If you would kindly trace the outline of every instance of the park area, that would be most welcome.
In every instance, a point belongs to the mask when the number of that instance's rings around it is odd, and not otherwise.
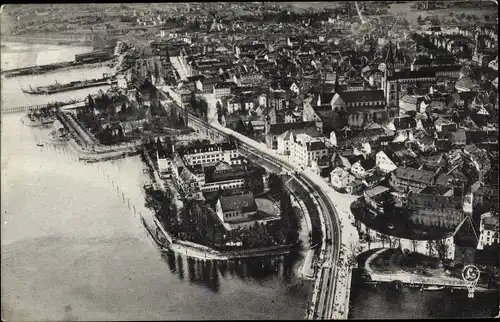
[[[395,279],[399,278],[409,278],[416,281],[420,278],[425,278],[433,280],[437,283],[441,282],[446,283],[462,283],[462,275],[463,265],[459,264],[452,266],[450,261],[445,260],[445,265],[443,265],[441,259],[416,252],[412,252],[406,249],[394,248],[389,249],[381,249],[375,252],[372,251],[366,262],[366,272],[372,274],[392,275]],[[498,273],[494,270],[486,269],[482,269],[480,277],[477,286],[483,289],[498,288]],[[431,249],[437,245],[430,245]]]

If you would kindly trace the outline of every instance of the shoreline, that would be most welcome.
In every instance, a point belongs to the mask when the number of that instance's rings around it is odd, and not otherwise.
[[[167,244],[159,244],[153,236],[151,236],[162,250],[166,248],[171,251],[182,254],[184,253],[189,256],[188,251],[195,254],[193,257],[208,259],[210,257],[221,260],[231,260],[252,257],[258,258],[256,257],[278,256],[285,255],[294,251],[296,244],[292,245],[280,245],[243,250],[235,250],[221,251],[210,247],[185,240],[176,239],[171,236],[163,225],[155,218],[153,218],[154,225],[168,242]],[[165,189],[162,182],[158,182],[159,176],[156,169],[153,165],[151,160],[147,152],[144,151],[146,160],[145,164],[148,168],[152,169],[155,174],[153,182],[161,187],[161,191]],[[148,225],[146,220],[142,220],[143,224]],[[151,233],[150,229],[146,226],[146,230]]]

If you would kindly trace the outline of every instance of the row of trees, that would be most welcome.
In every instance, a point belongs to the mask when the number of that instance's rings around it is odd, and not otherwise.
[[[208,103],[203,99],[198,100],[196,97],[195,93],[193,92],[190,103],[194,111],[197,116],[207,116],[208,110]]]
[[[243,120],[240,119],[234,124],[233,129],[233,130],[237,132],[246,136],[251,137],[255,134],[255,131],[251,122],[252,121],[248,121],[245,125],[245,121],[244,123]]]

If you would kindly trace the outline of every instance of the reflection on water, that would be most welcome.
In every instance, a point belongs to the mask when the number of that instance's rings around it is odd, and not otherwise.
[[[364,285],[353,280],[353,286],[351,290],[350,307],[349,319],[403,319],[424,318],[446,318],[469,317],[492,317],[498,315],[499,294],[494,292],[484,293],[476,292],[474,299],[469,299],[466,290],[421,291],[417,288],[404,288],[397,290],[389,284],[376,286]]]
[[[177,276],[182,282],[185,274],[184,267],[187,267],[187,272],[189,283],[205,287],[213,292],[218,293],[221,285],[221,280],[226,280],[236,278],[249,283],[256,283],[263,286],[269,281],[276,279],[281,280],[282,285],[292,288],[302,289],[307,291],[309,286],[299,282],[293,272],[293,267],[296,263],[292,260],[294,255],[274,257],[254,258],[224,261],[220,260],[205,260],[187,257],[170,252],[162,254],[162,258],[167,264],[171,273]],[[279,272],[283,272],[288,271],[290,276],[288,281],[282,279],[285,275],[279,276]]]

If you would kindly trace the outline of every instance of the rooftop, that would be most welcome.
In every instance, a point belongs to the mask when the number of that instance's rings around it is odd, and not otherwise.
[[[403,71],[395,72],[393,77],[389,78],[392,80],[401,79],[407,79],[428,78],[433,78],[437,77],[435,71],[431,70],[419,70],[415,71]]]
[[[409,168],[399,167],[393,172],[394,176],[395,176],[401,179],[412,181],[420,182],[431,186],[434,175],[434,172],[420,170],[412,168]]]
[[[462,221],[457,227],[453,235],[455,245],[463,247],[471,247],[476,248],[478,243],[478,237],[471,219],[470,216],[466,216]]]
[[[376,186],[370,189],[365,191],[364,193],[369,197],[371,197],[382,194],[390,190],[389,188],[382,186]]]
[[[380,101],[385,102],[384,96],[384,92],[381,90],[377,90],[375,91],[363,91],[343,92],[339,93],[339,95],[342,99],[343,101],[347,103],[362,102],[376,102]]]
[[[308,152],[309,151],[314,151],[327,149],[327,148],[324,142],[320,141],[314,141],[310,142],[307,142],[306,144]]]
[[[463,206],[462,203],[462,198],[459,196],[449,196],[429,194],[419,193],[415,193],[408,197],[408,205],[413,208],[441,209],[454,209],[461,210]]]
[[[186,155],[199,153],[203,153],[215,151],[224,151],[237,150],[237,146],[235,142],[221,142],[223,143],[207,144],[198,144],[179,148],[179,153],[183,155]]]
[[[239,210],[243,212],[250,212],[257,211],[257,206],[254,197],[253,193],[248,193],[248,194],[228,196],[224,196],[220,198],[221,207],[224,212],[231,211],[235,211]]]
[[[309,122],[284,123],[272,124],[271,125],[269,131],[270,133],[275,135],[279,135],[283,133],[288,130],[303,130],[308,128],[312,128],[316,129],[316,125],[314,121]]]

